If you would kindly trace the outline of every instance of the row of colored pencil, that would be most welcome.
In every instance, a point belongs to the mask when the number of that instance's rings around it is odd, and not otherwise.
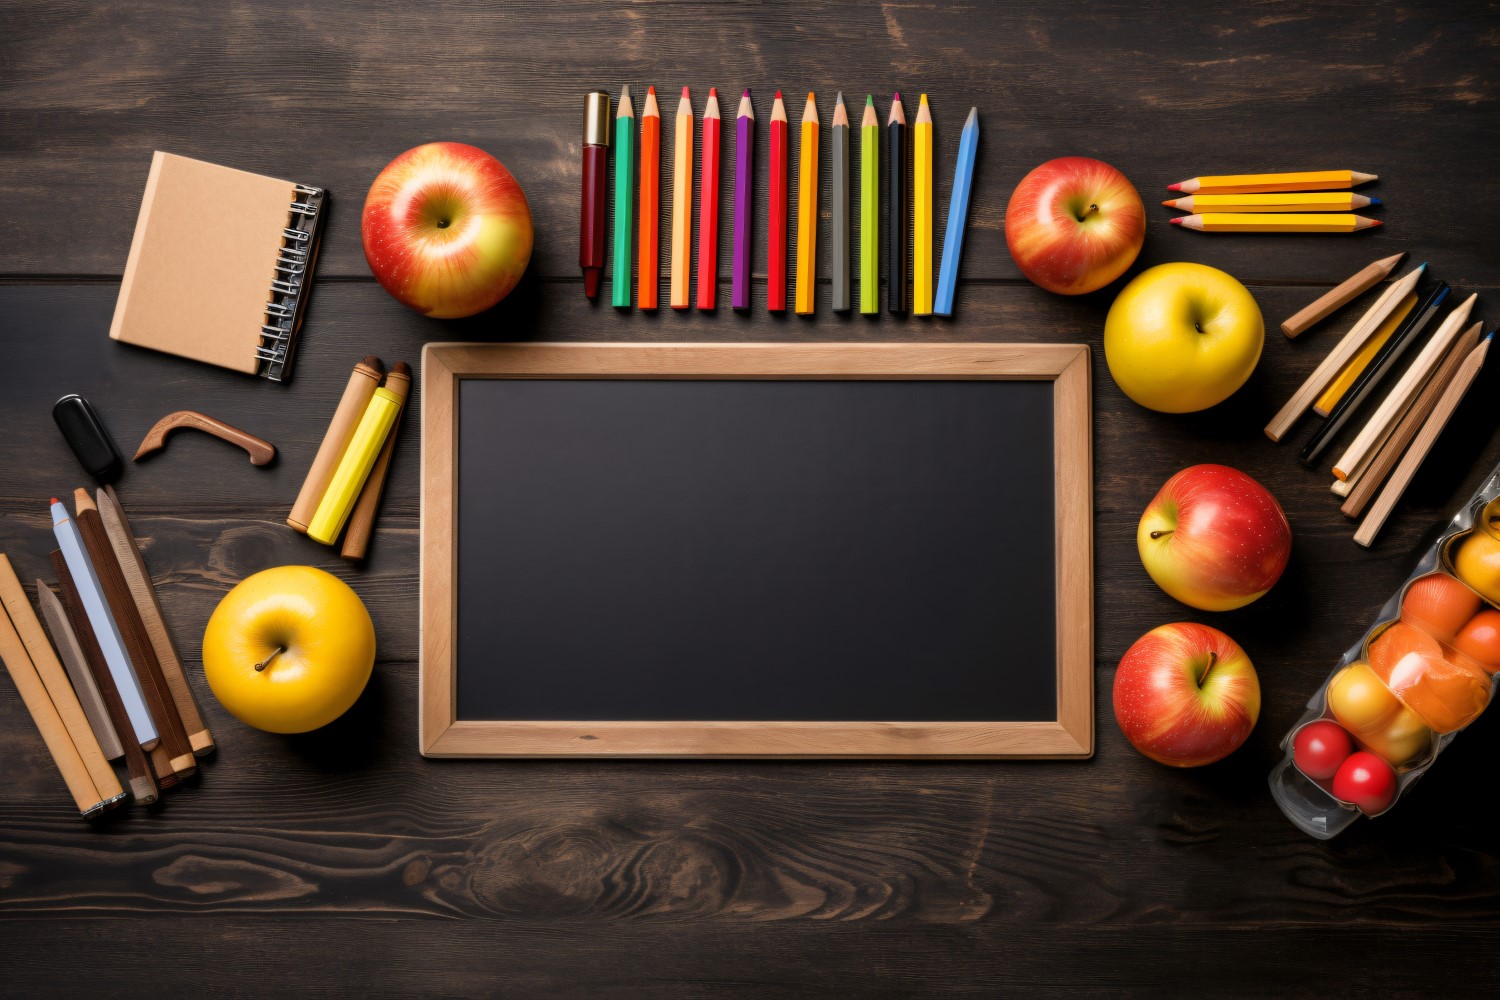
[[[971,109],[961,135],[941,259],[934,275],[933,174],[934,126],[928,98],[923,94],[910,132],[899,92],[892,99],[885,130],[888,310],[900,314],[951,316],[979,139],[977,109]],[[632,306],[632,254],[639,258],[634,273],[635,304],[644,311],[658,308],[662,118],[654,87],[649,87],[638,124],[628,86],[621,93],[614,122],[614,228],[611,303],[623,309]],[[794,311],[801,316],[815,313],[821,125],[815,94],[809,93],[799,126]],[[721,113],[716,89],[710,90],[700,121],[696,308],[709,311],[717,307]],[[694,114],[689,88],[683,87],[675,118],[670,225],[669,305],[682,311],[695,305],[690,272]],[[734,218],[730,305],[738,311],[751,309],[752,239],[756,182],[756,116],[749,88],[743,91],[735,116]],[[781,91],[776,92],[770,116],[766,307],[774,313],[787,310],[790,125]],[[860,125],[859,261],[860,313],[879,313],[881,131],[873,97],[868,95]],[[840,91],[835,102],[830,136],[832,309],[852,311],[851,205],[853,201],[848,110]],[[581,263],[586,277],[603,267],[589,245],[600,238],[589,219],[599,202],[586,171]],[[634,206],[640,211],[637,234]]]
[[[1389,285],[1292,396],[1266,428],[1267,435],[1278,442],[1309,409],[1326,420],[1306,444],[1299,458],[1311,466],[1362,407],[1374,400],[1375,391],[1406,355],[1416,353],[1333,465],[1333,492],[1345,498],[1341,511],[1349,517],[1365,516],[1354,536],[1357,543],[1369,547],[1485,363],[1494,331],[1481,337],[1481,323],[1468,325],[1477,293],[1453,307],[1418,350],[1424,332],[1451,298],[1448,283],[1434,280],[1419,288],[1427,270],[1425,262]],[[1284,322],[1283,329],[1291,337],[1326,317],[1381,280],[1398,265],[1405,253],[1372,263]]]
[[[1191,213],[1169,221],[1175,226],[1205,232],[1284,232],[1347,233],[1380,226],[1382,222],[1352,213],[1356,210],[1383,204],[1378,198],[1353,193],[1349,189],[1376,179],[1376,175],[1346,170],[1289,173],[1199,176],[1167,187],[1183,196],[1164,201],[1162,205]]]

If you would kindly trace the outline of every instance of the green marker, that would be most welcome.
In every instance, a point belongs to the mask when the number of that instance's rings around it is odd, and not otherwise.
[[[860,289],[862,314],[878,314],[879,255],[878,251],[879,229],[879,125],[872,97],[868,94],[861,125],[861,170],[862,174],[861,207]]]
[[[633,205],[636,183],[635,147],[636,143],[635,116],[627,84],[622,88],[615,125],[614,259],[611,286],[613,307],[628,309],[631,305],[632,284]]]

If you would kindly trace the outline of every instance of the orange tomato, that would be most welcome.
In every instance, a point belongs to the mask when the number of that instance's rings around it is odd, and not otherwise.
[[[1491,674],[1500,671],[1500,611],[1486,609],[1474,616],[1459,632],[1453,644],[1458,651],[1470,657]]]
[[[1407,590],[1401,606],[1401,619],[1422,629],[1441,642],[1450,642],[1480,608],[1481,598],[1462,582],[1444,573],[1432,573],[1413,582]]]

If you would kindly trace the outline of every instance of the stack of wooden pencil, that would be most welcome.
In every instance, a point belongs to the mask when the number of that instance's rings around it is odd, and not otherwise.
[[[1345,498],[1341,511],[1351,518],[1365,517],[1353,537],[1358,544],[1370,546],[1485,363],[1494,331],[1481,337],[1481,323],[1470,321],[1478,293],[1459,301],[1445,282],[1428,279],[1426,262],[1389,284],[1264,429],[1272,441],[1280,441],[1309,409],[1325,420],[1300,453],[1304,464],[1313,465],[1346,426],[1359,426],[1333,466],[1333,492]],[[1295,337],[1381,282],[1402,260],[1404,253],[1374,262],[1305,307],[1281,325],[1287,337]],[[1449,310],[1423,342],[1423,335],[1444,308]],[[1390,389],[1376,402],[1376,389],[1389,382]],[[1394,372],[1408,355],[1412,358],[1398,377]]]
[[[0,554],[0,654],[83,816],[93,817],[128,799],[109,761],[124,759],[133,800],[147,805],[197,770],[196,757],[210,753],[215,746],[164,621],[155,589],[116,493],[108,486],[92,497],[83,489],[76,490],[74,514],[55,498],[50,506],[58,549],[50,555],[61,593],[36,580],[37,599],[52,637],[50,643],[8,559]]]
[[[1192,213],[1169,221],[1175,226],[1205,232],[1263,233],[1270,232],[1347,233],[1380,226],[1380,221],[1354,214],[1355,210],[1382,205],[1378,198],[1353,193],[1350,189],[1377,179],[1376,175],[1346,170],[1289,173],[1201,176],[1167,186],[1183,196],[1162,202],[1164,206]]]

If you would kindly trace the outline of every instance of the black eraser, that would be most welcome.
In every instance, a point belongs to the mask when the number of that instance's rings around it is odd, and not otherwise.
[[[117,480],[123,469],[122,458],[95,410],[87,400],[76,394],[71,394],[58,400],[53,409],[54,419],[83,468],[100,484],[109,484]]]

